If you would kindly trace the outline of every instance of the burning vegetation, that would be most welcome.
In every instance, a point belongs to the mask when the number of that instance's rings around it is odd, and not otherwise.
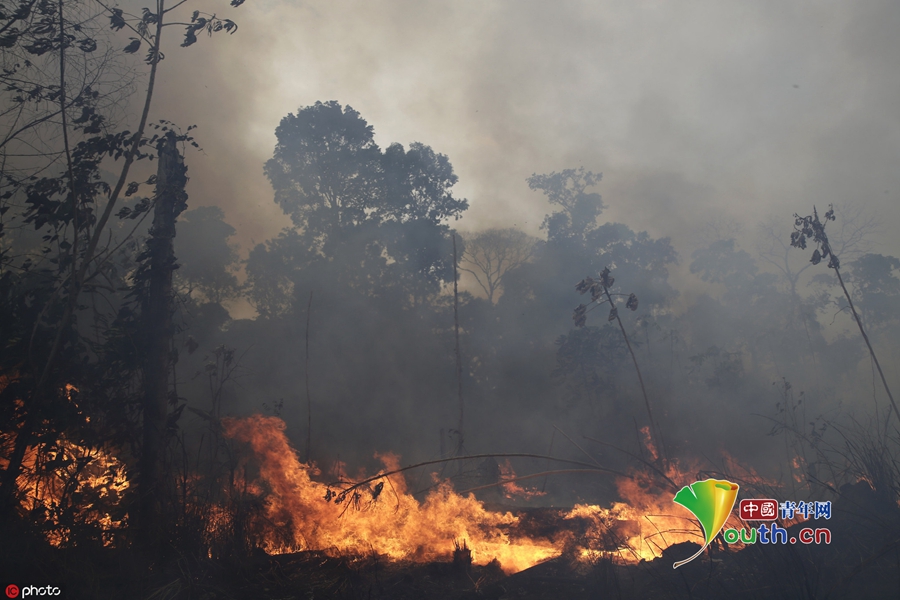
[[[362,555],[372,552],[397,560],[422,562],[449,560],[454,543],[465,543],[475,563],[486,564],[496,560],[505,572],[514,573],[568,552],[586,559],[611,558],[626,562],[654,559],[671,544],[697,540],[697,531],[686,517],[674,515],[668,490],[657,488],[654,495],[651,478],[635,476],[618,480],[624,501],[607,508],[594,505],[577,505],[569,510],[543,511],[556,527],[540,525],[541,516],[490,510],[471,493],[465,495],[455,492],[449,480],[441,482],[420,501],[410,493],[396,455],[378,455],[386,474],[363,478],[364,484],[342,481],[331,485],[312,479],[322,474],[314,467],[300,462],[284,435],[284,423],[277,418],[257,416],[244,419],[229,419],[223,424],[227,437],[248,445],[252,452],[240,465],[241,487],[262,501],[262,523],[267,524],[253,533],[268,552],[279,553],[313,550]],[[669,475],[683,481],[690,479],[671,468]],[[507,495],[518,491],[507,483],[500,483]],[[525,497],[533,497],[534,492],[525,491]],[[247,480],[247,472],[256,475]]]
[[[449,157],[421,142],[383,145],[360,111],[331,99],[287,113],[274,131],[275,148],[262,168],[286,227],[245,252],[201,176],[187,196],[194,127],[150,120],[157,82],[165,79],[164,47],[180,53],[211,35],[236,32],[235,21],[194,8],[195,0],[163,1],[134,15],[104,2],[1,0],[0,129],[0,554],[0,567],[34,583],[67,581],[66,597],[160,600],[259,598],[414,599],[550,598],[897,597],[900,550],[900,415],[894,396],[900,320],[900,258],[870,252],[875,216],[843,206],[763,223],[755,255],[741,248],[740,227],[691,216],[676,221],[697,226],[689,264],[683,270],[673,241],[605,219],[599,173],[581,167],[530,176],[513,194],[537,192],[548,211],[534,235],[512,226],[465,233],[451,228],[469,209]],[[829,503],[827,543],[805,543],[808,515],[779,515],[775,522],[783,544],[738,534],[749,526],[719,502],[711,519],[686,512],[697,481],[719,497]],[[126,110],[134,80],[147,82],[138,111]],[[161,41],[170,25],[182,28],[179,50]],[[708,523],[724,524],[724,534],[704,530]]]
[[[225,418],[222,422],[223,437],[232,441],[235,460],[227,490],[220,490],[220,504],[186,506],[186,510],[204,512],[204,535],[211,555],[238,530],[248,545],[273,555],[320,551],[332,556],[382,556],[390,560],[423,563],[449,561],[464,547],[469,561],[483,566],[494,562],[508,575],[565,555],[589,564],[603,559],[626,565],[659,558],[670,545],[698,541],[702,536],[691,516],[678,513],[671,501],[671,490],[691,482],[693,475],[682,473],[673,462],[664,474],[655,474],[649,469],[616,478],[621,501],[607,507],[579,504],[570,509],[490,509],[472,493],[456,493],[451,482],[433,473],[434,487],[420,501],[409,489],[397,456],[391,454],[375,455],[385,465],[382,472],[354,483],[342,472],[338,482],[325,482],[318,467],[301,462],[285,435],[285,423],[278,418],[256,415],[245,418]],[[52,546],[66,546],[73,526],[93,529],[104,546],[114,546],[127,523],[123,501],[130,485],[123,464],[107,451],[85,449],[62,440],[56,450],[29,453],[19,484],[21,508],[42,529]],[[546,494],[510,483],[516,476],[507,457],[498,483],[506,499],[531,499]],[[191,476],[185,486],[198,486],[200,480]],[[199,489],[189,490],[196,500]]]
[[[672,502],[674,491],[707,475],[695,465],[683,469],[675,459],[663,467],[657,460],[638,461],[629,473],[615,476],[619,500],[607,506],[576,504],[573,508],[527,507],[540,491],[509,486],[516,478],[509,457],[505,458],[497,484],[509,506],[484,503],[471,492],[456,492],[452,480],[441,480],[434,471],[432,489],[423,494],[410,491],[406,477],[412,467],[401,467],[397,455],[375,455],[384,465],[379,473],[349,477],[340,467],[327,476],[315,466],[301,461],[285,434],[286,424],[278,417],[255,415],[221,420],[222,447],[227,449],[229,474],[217,480],[222,487],[212,494],[198,473],[182,481],[183,516],[171,515],[174,532],[200,527],[197,549],[213,560],[253,556],[260,551],[283,570],[281,586],[293,586],[292,578],[313,569],[336,576],[351,565],[366,582],[386,567],[385,576],[409,578],[415,569],[446,565],[446,584],[455,590],[463,580],[472,582],[476,595],[488,589],[523,589],[541,585],[545,578],[558,581],[554,593],[572,587],[571,597],[580,599],[576,587],[599,576],[616,587],[629,577],[635,598],[665,584],[673,559],[685,559],[704,539],[696,520]],[[62,550],[92,539],[108,551],[127,548],[129,482],[125,467],[111,452],[87,449],[62,441],[55,450],[29,454],[19,481],[20,513],[28,516],[51,545]],[[720,591],[739,580],[763,575],[759,546],[717,540],[710,546],[710,556],[731,557],[727,567],[719,567]],[[900,515],[897,505],[883,504],[868,480],[842,488],[834,516],[847,518],[860,509],[882,510],[875,523],[889,524]],[[783,494],[785,489],[728,458],[724,466],[730,477],[757,496]],[[834,527],[835,535],[853,535],[858,543],[871,543],[874,526],[855,517]],[[794,536],[810,517],[798,515],[776,521]],[[813,558],[794,557],[816,563],[838,556],[819,549]],[[732,513],[724,528],[739,529],[749,526]],[[783,558],[790,546],[764,549]],[[735,569],[749,570],[741,577]]]

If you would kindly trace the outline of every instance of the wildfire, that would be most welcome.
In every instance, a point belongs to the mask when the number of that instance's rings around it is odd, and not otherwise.
[[[658,558],[668,546],[687,541],[702,543],[702,531],[694,519],[674,505],[672,497],[679,488],[696,480],[697,468],[681,469],[677,461],[669,461],[652,477],[649,469],[616,480],[620,501],[609,507],[581,504],[569,510],[541,509],[490,510],[471,493],[459,494],[449,482],[440,482],[422,501],[413,496],[402,473],[386,474],[399,469],[399,458],[392,454],[375,455],[385,465],[380,476],[356,479],[366,484],[350,484],[341,464],[337,475],[343,483],[335,486],[315,480],[322,474],[312,465],[301,463],[286,436],[283,420],[257,415],[245,418],[222,419],[224,435],[247,449],[232,476],[227,500],[201,503],[206,534],[210,540],[243,540],[272,554],[314,550],[337,555],[377,554],[399,561],[425,562],[450,559],[454,547],[469,549],[473,561],[483,565],[495,560],[510,574],[562,555],[589,561],[605,558],[631,563]],[[113,545],[116,534],[127,524],[120,500],[129,485],[123,464],[108,450],[85,448],[63,439],[50,448],[31,448],[19,480],[23,511],[28,511],[54,545],[66,545],[76,527],[87,528],[106,545]],[[520,486],[509,460],[500,465],[500,486],[507,498],[544,495],[539,489]],[[731,518],[728,527],[740,527],[738,520]]]
[[[89,527],[97,532],[104,545],[113,545],[116,532],[125,526],[124,516],[113,516],[108,512],[111,507],[116,507],[123,493],[130,485],[126,477],[124,465],[110,453],[102,449],[92,449],[61,439],[52,450],[34,447],[29,450],[23,462],[23,472],[17,482],[22,499],[19,505],[36,521],[43,524],[46,537],[51,544],[59,546],[68,542],[73,527]]]
[[[509,499],[520,498],[527,500],[537,497],[546,495],[546,492],[532,487],[524,487],[516,483],[517,476],[513,468],[509,459],[507,458],[504,463],[499,465],[500,473],[500,478],[503,482],[502,487],[504,491],[504,496]]]
[[[263,536],[265,549],[272,554],[314,549],[343,553],[377,553],[398,560],[428,561],[448,558],[454,542],[463,541],[472,552],[473,560],[481,565],[496,559],[506,572],[517,572],[570,550],[585,560],[605,556],[631,562],[655,558],[669,545],[687,540],[696,541],[701,535],[690,519],[676,515],[670,491],[654,489],[638,478],[620,480],[619,491],[625,501],[608,508],[580,504],[561,516],[570,526],[549,537],[523,534],[522,518],[509,512],[491,512],[471,494],[464,497],[444,483],[420,502],[408,491],[405,479],[398,473],[342,493],[312,479],[319,472],[298,460],[284,433],[285,425],[280,419],[258,415],[243,419],[226,419],[223,424],[226,436],[249,445],[258,464],[258,480],[249,483],[249,489],[266,490],[264,509],[267,521],[273,525],[272,532]],[[386,473],[399,467],[397,456],[380,454]],[[509,466],[502,479],[514,477]]]
[[[56,546],[66,545],[75,527],[88,529],[107,546],[113,545],[116,532],[124,528],[126,516],[109,514],[118,507],[123,493],[129,486],[124,465],[108,449],[83,446],[61,437],[52,443],[39,444],[28,448],[22,461],[21,472],[16,482],[20,497],[19,506],[39,526],[50,543]],[[69,402],[77,405],[78,388],[72,384],[66,384],[62,390]],[[0,448],[9,452],[16,437],[8,434],[0,437]],[[0,392],[15,378],[3,375],[0,379]],[[6,469],[9,461],[0,455],[0,468]],[[21,399],[15,399],[17,409],[25,405]],[[89,417],[85,416],[85,422],[89,422]]]

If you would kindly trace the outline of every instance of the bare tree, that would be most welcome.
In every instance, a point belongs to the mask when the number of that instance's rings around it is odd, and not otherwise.
[[[466,239],[462,261],[471,267],[461,269],[473,275],[491,303],[502,293],[502,281],[506,274],[528,262],[533,255],[539,239],[513,228],[501,229],[493,228],[478,233]]]
[[[184,191],[187,180],[183,157],[178,153],[175,133],[170,131],[158,143],[158,157],[157,196],[150,239],[147,244],[148,260],[136,276],[146,281],[147,291],[143,315],[145,322],[146,363],[144,369],[144,384],[143,445],[140,466],[141,503],[139,532],[147,549],[154,553],[160,550],[161,528],[161,515],[165,492],[163,470],[163,456],[165,451],[169,387],[168,383],[172,359],[171,350],[173,303],[173,273],[177,267],[174,252],[175,224],[177,216],[185,209],[187,197]]]

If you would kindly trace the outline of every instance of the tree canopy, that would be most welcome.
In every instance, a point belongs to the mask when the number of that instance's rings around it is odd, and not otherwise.
[[[469,204],[451,193],[457,179],[449,159],[423,143],[412,143],[408,150],[396,142],[383,151],[374,141],[374,130],[353,108],[332,101],[303,108],[285,117],[276,130],[277,143],[273,157],[266,163],[265,172],[275,190],[275,200],[292,220],[295,226],[267,244],[258,246],[251,252],[248,268],[256,304],[264,314],[285,306],[287,300],[277,300],[303,279],[305,287],[347,285],[358,292],[393,295],[403,303],[416,302],[435,292],[452,277],[452,244],[448,220],[458,218]]]

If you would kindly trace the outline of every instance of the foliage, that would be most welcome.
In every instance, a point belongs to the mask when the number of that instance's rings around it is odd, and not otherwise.
[[[900,318],[900,277],[896,274],[900,269],[900,259],[891,256],[869,253],[849,263],[848,281],[853,285],[856,303],[867,325],[876,329],[882,329],[898,322]]]
[[[0,235],[0,329],[5,335],[0,361],[5,406],[10,406],[0,427],[4,468],[0,482],[0,520],[21,512],[19,476],[46,478],[36,467],[62,457],[84,472],[101,450],[112,446],[139,456],[140,372],[144,352],[139,324],[142,301],[143,258],[133,236],[148,213],[153,199],[135,196],[156,180],[128,181],[134,163],[154,159],[158,136],[178,130],[177,142],[197,146],[189,134],[164,120],[150,125],[148,117],[159,65],[164,58],[160,50],[163,28],[183,25],[170,21],[170,12],[184,2],[167,9],[163,0],[135,15],[94,1],[54,2],[26,1],[4,4],[0,10],[0,43],[4,48],[0,80],[4,103],[0,116],[0,163],[0,213],[4,217]],[[121,126],[123,108],[139,67],[127,58],[144,46],[148,75],[147,88],[138,122],[130,129]],[[56,516],[74,523],[76,504],[94,502],[75,492],[62,494]],[[136,35],[123,48],[115,34],[103,33],[108,26],[113,32],[127,29]],[[231,22],[213,20],[209,32],[235,29]],[[62,489],[78,491],[77,473],[70,473]]]
[[[224,220],[224,212],[217,206],[198,208],[188,211],[181,216],[178,228],[179,234],[176,239],[176,254],[179,258],[179,268],[175,275],[192,291],[196,291],[200,301],[220,304],[238,296],[241,290],[236,275],[239,264],[239,258],[236,246],[228,240],[236,233],[235,229]]]
[[[577,169],[568,169],[543,175],[534,174],[528,180],[529,187],[533,190],[541,190],[552,205],[558,206],[562,209],[546,216],[541,229],[547,229],[549,241],[560,241],[573,238],[577,239],[595,230],[597,219],[605,207],[599,194],[584,191],[600,182],[602,174],[586,171],[581,167]]]
[[[457,219],[467,206],[467,201],[454,198],[451,189],[457,180],[447,157],[418,142],[410,145],[409,151],[395,143],[382,152],[375,142],[373,128],[355,111],[334,101],[312,105],[284,118],[275,133],[278,140],[273,158],[267,162],[265,171],[275,190],[275,199],[296,226],[265,245],[254,247],[248,263],[251,292],[258,310],[263,314],[276,315],[291,303],[287,296],[302,280],[301,288],[337,286],[363,294],[389,296],[404,305],[419,303],[452,277],[452,246],[447,219]]]

